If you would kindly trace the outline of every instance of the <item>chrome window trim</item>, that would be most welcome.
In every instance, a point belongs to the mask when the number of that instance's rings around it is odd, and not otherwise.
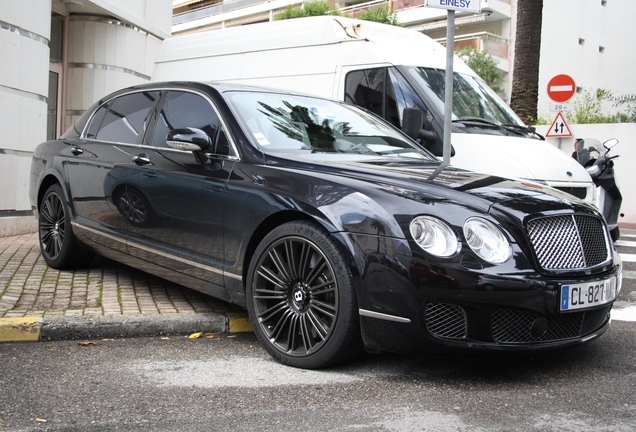
[[[206,155],[234,161],[241,161],[240,153],[232,135],[228,133],[229,129],[224,119],[220,114],[216,106],[213,102],[207,95],[196,90],[181,88],[160,86],[141,89],[136,89],[119,94],[106,100],[94,109],[84,127],[80,135],[80,139],[91,142],[104,142],[114,144],[130,146],[138,148],[147,148],[155,150],[159,149],[164,150],[168,150],[180,153],[189,152],[191,151],[174,149],[169,147],[157,147],[149,145],[126,143],[121,142],[100,140],[96,138],[92,138],[86,137],[87,130],[92,122],[97,111],[105,105],[118,98],[137,93],[156,91],[178,91],[190,93],[198,95],[204,98],[211,106],[219,119],[221,127],[226,131],[226,136],[234,154],[235,155],[220,155],[213,153],[205,153]]]

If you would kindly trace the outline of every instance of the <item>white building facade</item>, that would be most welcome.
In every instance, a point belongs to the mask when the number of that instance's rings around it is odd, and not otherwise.
[[[32,152],[39,143],[59,137],[83,111],[98,99],[119,88],[149,81],[161,41],[171,35],[172,0],[0,0],[0,56],[3,66],[0,70],[0,124],[4,136],[0,149],[0,236],[36,231],[36,223],[28,196],[28,184]]]

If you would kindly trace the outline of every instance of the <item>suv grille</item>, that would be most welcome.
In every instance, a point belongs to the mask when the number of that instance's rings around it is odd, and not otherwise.
[[[583,187],[565,187],[557,186],[556,189],[563,191],[575,196],[576,197],[583,200],[586,198],[587,193],[587,189]]]
[[[560,216],[547,217],[531,220],[527,225],[528,234],[541,268],[545,270],[568,270],[589,268],[607,262],[610,258],[610,253],[603,223],[601,219],[592,216],[582,215],[564,215]]]

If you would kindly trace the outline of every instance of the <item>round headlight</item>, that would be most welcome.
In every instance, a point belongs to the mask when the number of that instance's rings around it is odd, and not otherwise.
[[[494,225],[486,220],[479,218],[469,218],[465,223],[463,229],[466,240],[471,249],[481,258],[486,261],[493,264],[498,264],[506,262],[511,257],[511,248],[509,243],[501,231]]]
[[[428,216],[418,216],[411,221],[410,226],[410,232],[414,240],[422,249],[431,254],[440,257],[449,257],[455,255],[459,249],[459,243],[454,233],[446,223],[439,219]]]

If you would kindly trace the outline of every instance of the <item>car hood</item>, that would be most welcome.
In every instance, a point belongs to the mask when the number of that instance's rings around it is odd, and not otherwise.
[[[306,152],[283,156],[287,169],[300,170],[306,174],[323,178],[339,177],[333,181],[340,183],[348,183],[353,189],[359,189],[361,181],[366,188],[399,190],[401,194],[419,200],[423,197],[443,199],[464,203],[487,213],[494,204],[502,206],[507,202],[514,206],[524,203],[534,202],[552,210],[571,208],[573,203],[582,203],[579,199],[569,194],[531,181],[514,180],[488,174],[468,171],[450,166],[440,171],[438,162],[420,162],[412,159],[396,157],[378,157],[363,155],[332,153],[310,153]],[[271,159],[271,165],[277,165],[276,159]]]
[[[559,149],[542,141],[518,137],[454,133],[452,137],[452,143],[456,152],[450,161],[451,165],[474,171],[483,172],[509,178],[518,178],[539,180],[551,182],[591,182],[591,178],[585,169],[575,160]]]

